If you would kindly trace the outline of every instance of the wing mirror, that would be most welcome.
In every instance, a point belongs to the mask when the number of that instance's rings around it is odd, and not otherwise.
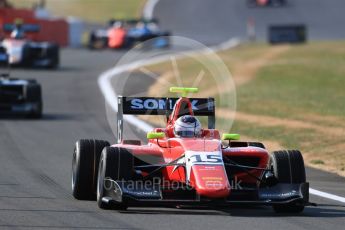
[[[165,133],[161,132],[148,132],[147,135],[147,139],[161,139],[165,138]]]
[[[222,136],[222,140],[226,140],[230,141],[235,140],[240,140],[240,135],[238,134],[223,134]]]
[[[170,92],[174,93],[178,93],[182,94],[182,97],[188,97],[186,96],[190,93],[196,93],[200,90],[197,88],[193,87],[189,88],[183,87],[170,87]]]
[[[240,140],[240,135],[238,134],[223,134],[222,136],[222,140],[226,140],[228,141],[228,145],[227,146],[223,146],[222,144],[222,149],[225,149],[231,147],[231,141],[236,140]]]

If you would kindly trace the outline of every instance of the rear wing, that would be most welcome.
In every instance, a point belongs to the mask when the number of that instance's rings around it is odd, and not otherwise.
[[[24,32],[31,33],[38,33],[40,30],[40,26],[37,24],[24,24],[22,25],[22,29]],[[14,24],[4,24],[3,26],[3,30],[6,32],[12,32],[14,29],[15,31],[16,25]]]
[[[122,140],[123,134],[123,115],[131,114],[134,115],[164,115],[168,118],[172,112],[176,101],[180,98],[168,98],[146,97],[126,97],[118,96],[118,102],[117,125],[118,135],[117,139],[119,144]],[[208,129],[215,129],[215,102],[214,98],[190,98],[193,110],[195,116],[208,116]]]
[[[147,24],[149,23],[153,23],[157,24],[159,23],[158,19],[155,18],[151,19],[140,18],[138,19],[110,19],[108,22],[109,26],[111,26],[116,22],[121,22],[127,25],[133,25],[133,26],[140,22]]]

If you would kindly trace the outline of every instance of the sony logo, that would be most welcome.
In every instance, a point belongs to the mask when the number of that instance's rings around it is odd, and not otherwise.
[[[131,109],[136,109],[141,110],[139,109],[152,110],[158,110],[156,109],[164,110],[166,106],[166,100],[164,99],[141,99],[137,98],[131,100]],[[197,103],[198,105],[198,100],[191,100],[192,108],[194,110],[198,110]],[[172,110],[175,103],[174,101],[170,100],[169,99],[170,110]]]

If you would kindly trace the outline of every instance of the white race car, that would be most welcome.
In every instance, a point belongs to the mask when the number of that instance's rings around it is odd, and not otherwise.
[[[57,44],[46,42],[35,42],[25,39],[16,39],[10,38],[8,39],[4,39],[0,45],[5,48],[9,57],[9,64],[12,66],[35,67],[39,67],[55,69],[59,66],[59,47]]]

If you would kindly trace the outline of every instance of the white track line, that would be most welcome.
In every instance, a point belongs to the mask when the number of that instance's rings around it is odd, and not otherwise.
[[[154,58],[146,60],[142,60],[134,62],[133,63],[115,67],[101,74],[98,79],[98,84],[104,97],[106,101],[111,107],[114,112],[118,112],[117,99],[117,95],[111,84],[111,79],[115,76],[128,71],[141,67],[148,65],[157,64],[169,60],[170,55],[166,55]],[[132,115],[126,115],[123,119],[130,124],[137,127],[144,132],[152,131],[154,127],[147,123]],[[212,48],[201,51],[189,51],[188,53],[204,52],[217,51],[229,49],[235,47],[240,43],[238,39],[233,38],[219,45]],[[345,198],[343,197],[324,192],[311,188],[309,190],[310,194],[336,201],[343,203],[345,203]],[[159,0],[148,0],[144,8],[143,14],[145,18],[152,18],[154,9]],[[178,57],[182,57],[185,55],[181,55]]]
[[[314,195],[322,197],[333,200],[343,203],[345,203],[345,198],[340,196],[335,195],[328,193],[313,189],[314,188],[310,188],[309,191],[309,193]]]
[[[145,5],[143,11],[143,15],[145,19],[152,19],[153,17],[153,15],[154,9],[156,5],[159,1],[160,0],[148,0]]]

